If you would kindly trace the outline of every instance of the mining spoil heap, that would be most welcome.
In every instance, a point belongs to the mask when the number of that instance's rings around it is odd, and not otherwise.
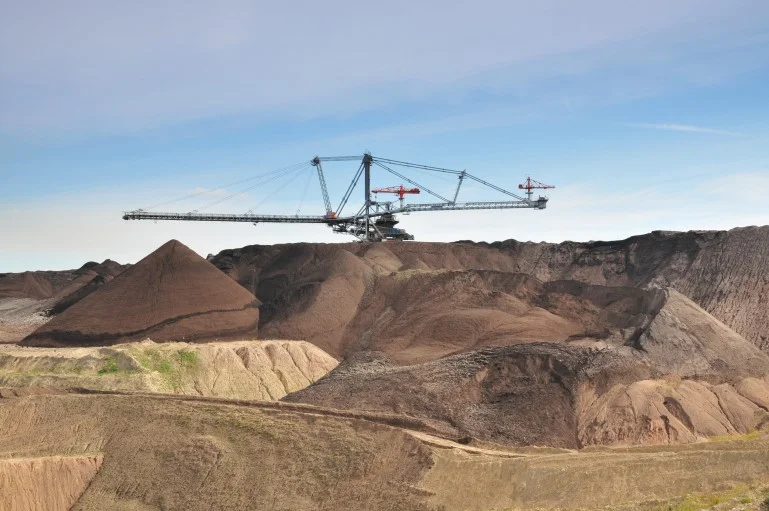
[[[402,414],[441,424],[456,435],[514,445],[543,445],[573,448],[600,445],[691,443],[711,437],[748,433],[766,424],[769,399],[769,362],[766,339],[769,317],[760,299],[769,289],[769,227],[752,227],[723,232],[653,233],[614,242],[569,243],[421,243],[251,246],[219,253],[212,262],[262,299],[260,331],[271,337],[305,339],[344,361],[335,370],[308,388],[287,396],[284,400],[369,412]]]
[[[24,339],[22,344],[28,346],[74,346],[107,345],[150,337],[155,340],[202,341],[242,337],[255,337],[259,320],[258,300],[249,292],[180,242],[173,239],[106,284],[65,310]]]
[[[52,315],[62,312],[124,271],[128,267],[108,259],[101,263],[89,262],[75,270],[26,272],[0,274],[0,343],[17,343],[41,325],[49,320]]]
[[[358,509],[362,510],[615,509],[697,509],[721,502],[719,509],[757,509],[769,490],[769,310],[764,304],[769,288],[769,227],[752,227],[723,232],[654,233],[613,242],[570,243],[468,243],[292,244],[227,250],[205,261],[173,240],[110,282],[85,286],[25,343],[47,345],[96,345],[50,349],[9,346],[0,349],[0,506],[88,509]],[[55,297],[58,275],[6,275],[7,300],[27,300],[15,315]],[[188,343],[255,331],[258,320],[261,337],[304,340]]]
[[[769,311],[764,298],[769,295],[769,226],[738,228],[726,231],[654,232],[617,241],[538,243],[509,240],[490,244],[469,242],[447,243],[315,244],[255,245],[220,252],[211,261],[262,300],[260,329],[271,338],[301,338],[314,343],[333,355],[342,356],[351,340],[362,335],[362,322],[350,327],[361,303],[370,309],[377,300],[386,302],[384,310],[392,306],[395,314],[402,312],[392,300],[417,301],[408,295],[415,289],[423,296],[422,311],[430,307],[430,299],[438,296],[445,307],[434,307],[434,313],[447,313],[445,306],[473,300],[458,282],[455,286],[446,285],[441,276],[427,277],[424,272],[487,271],[525,274],[541,282],[570,281],[608,287],[672,287],[684,294],[707,312],[758,347],[769,350]],[[428,288],[435,283],[446,286],[438,293]],[[444,293],[454,294],[457,298],[440,296]],[[413,278],[413,283],[400,283]]]

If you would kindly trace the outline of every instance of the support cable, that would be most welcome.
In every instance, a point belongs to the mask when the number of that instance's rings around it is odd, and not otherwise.
[[[197,192],[178,198],[166,201],[147,207],[141,209],[146,211],[152,209],[192,198],[209,193],[227,189],[229,187],[234,186],[268,176],[290,170],[291,169],[297,166],[306,164],[308,162],[303,162],[285,167],[261,174],[232,182],[221,186],[212,190],[204,190]]]
[[[448,203],[452,202],[450,200],[434,192],[420,184],[393,170],[383,164],[377,160],[373,162],[382,168],[387,171],[414,185],[439,199]]]
[[[418,172],[424,175],[434,179],[439,179],[445,182],[453,184],[456,183],[454,179],[435,172],[436,171],[427,171],[423,169],[415,167],[412,167],[414,171]]]
[[[460,174],[461,171],[419,164],[377,157],[373,157],[373,160],[406,167],[416,168],[433,171],[454,174]]]
[[[306,162],[289,171],[282,174],[275,175],[265,180],[260,181],[245,188],[214,201],[199,208],[196,211],[204,210],[222,203],[255,188],[263,186],[278,179],[301,171],[311,164]]]
[[[300,201],[299,206],[297,209],[296,214],[299,215],[307,194],[313,173],[314,172],[308,172],[307,178],[303,192]]]
[[[339,216],[349,199],[362,174],[364,167],[363,163],[361,163],[356,173],[340,203],[340,204],[336,211],[337,216]]]
[[[492,184],[468,173],[465,173],[465,177],[472,179],[484,185],[510,196],[522,201],[526,201],[527,199],[506,190],[502,188]]]
[[[299,171],[295,172],[293,176],[268,195],[253,207],[250,211],[254,211],[271,199],[278,193],[283,190],[287,187],[300,176],[301,176],[306,169],[300,169]]]

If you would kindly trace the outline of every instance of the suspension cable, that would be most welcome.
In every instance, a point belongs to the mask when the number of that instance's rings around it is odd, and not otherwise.
[[[276,189],[253,207],[250,211],[253,211],[257,209],[269,200],[271,199],[278,193],[284,189],[289,185],[297,178],[307,169],[299,169],[291,178]]]
[[[284,173],[272,176],[265,180],[260,181],[248,187],[221,198],[197,209],[196,211],[210,208],[231,199],[236,196],[240,195],[257,187],[259,187],[274,181],[282,177],[302,171],[306,167],[310,165],[310,161],[295,165],[293,169]]]
[[[490,183],[468,173],[466,173],[464,177],[472,179],[480,183],[500,192],[515,198],[522,201],[527,200],[522,197]]]
[[[406,167],[416,168],[433,171],[454,174],[460,174],[461,171],[425,165],[406,162],[384,158],[377,157],[373,157],[373,160]]]
[[[300,201],[299,206],[297,209],[296,214],[299,215],[307,194],[313,173],[312,172],[308,172],[307,177],[307,181],[306,179],[305,185]]]
[[[420,184],[393,170],[383,164],[377,160],[373,162],[385,170],[395,175],[416,186],[430,194],[445,202],[450,203],[451,201],[440,195],[434,192]]]
[[[340,215],[348,200],[359,180],[363,172],[364,166],[362,162],[356,172],[356,173],[340,203],[336,211],[336,215]]]
[[[147,207],[140,209],[147,210],[154,209],[158,207],[178,202],[220,190],[224,190],[229,187],[238,185],[250,181],[268,176],[274,174],[286,171],[298,165],[302,165],[308,162],[302,162],[261,174],[232,182],[221,186],[212,190],[204,190],[192,193],[182,197],[166,201]]]

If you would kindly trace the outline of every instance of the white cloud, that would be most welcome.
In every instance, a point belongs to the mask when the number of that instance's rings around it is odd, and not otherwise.
[[[736,136],[742,136],[742,134],[737,132],[711,128],[685,124],[665,123],[661,124],[647,123],[629,123],[628,126],[666,131],[684,132],[721,135]]]

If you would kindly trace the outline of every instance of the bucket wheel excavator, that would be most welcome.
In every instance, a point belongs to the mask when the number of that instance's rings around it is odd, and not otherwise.
[[[521,190],[525,190],[526,198],[484,180],[468,172],[384,158],[366,153],[360,156],[315,157],[308,161],[227,185],[240,184],[255,179],[260,179],[256,184],[250,184],[246,191],[288,176],[293,180],[298,174],[314,167],[318,176],[325,212],[321,215],[293,215],[255,214],[252,210],[241,214],[203,213],[199,210],[182,213],[149,211],[158,207],[199,195],[204,192],[198,192],[151,207],[124,212],[123,220],[156,220],[233,222],[264,223],[308,223],[325,224],[335,232],[354,236],[362,241],[411,240],[415,237],[402,229],[394,227],[399,223],[395,215],[412,213],[466,210],[545,209],[549,199],[545,196],[533,197],[533,190],[555,188],[527,177],[526,181],[517,187]],[[358,161],[359,165],[338,206],[332,208],[323,168],[323,162],[340,162]],[[456,176],[457,180],[453,195],[448,198],[420,184],[405,174],[412,170]],[[508,200],[457,202],[463,182],[468,180],[507,196]],[[372,168],[394,175],[414,187],[408,188],[402,185],[371,190]],[[363,183],[363,205],[353,214],[343,214],[344,209],[362,177]],[[419,194],[424,192],[436,198],[437,202],[407,203],[404,196]],[[378,194],[394,194],[398,196],[398,201],[377,201]],[[220,203],[245,192],[239,191],[215,201],[206,208]]]

